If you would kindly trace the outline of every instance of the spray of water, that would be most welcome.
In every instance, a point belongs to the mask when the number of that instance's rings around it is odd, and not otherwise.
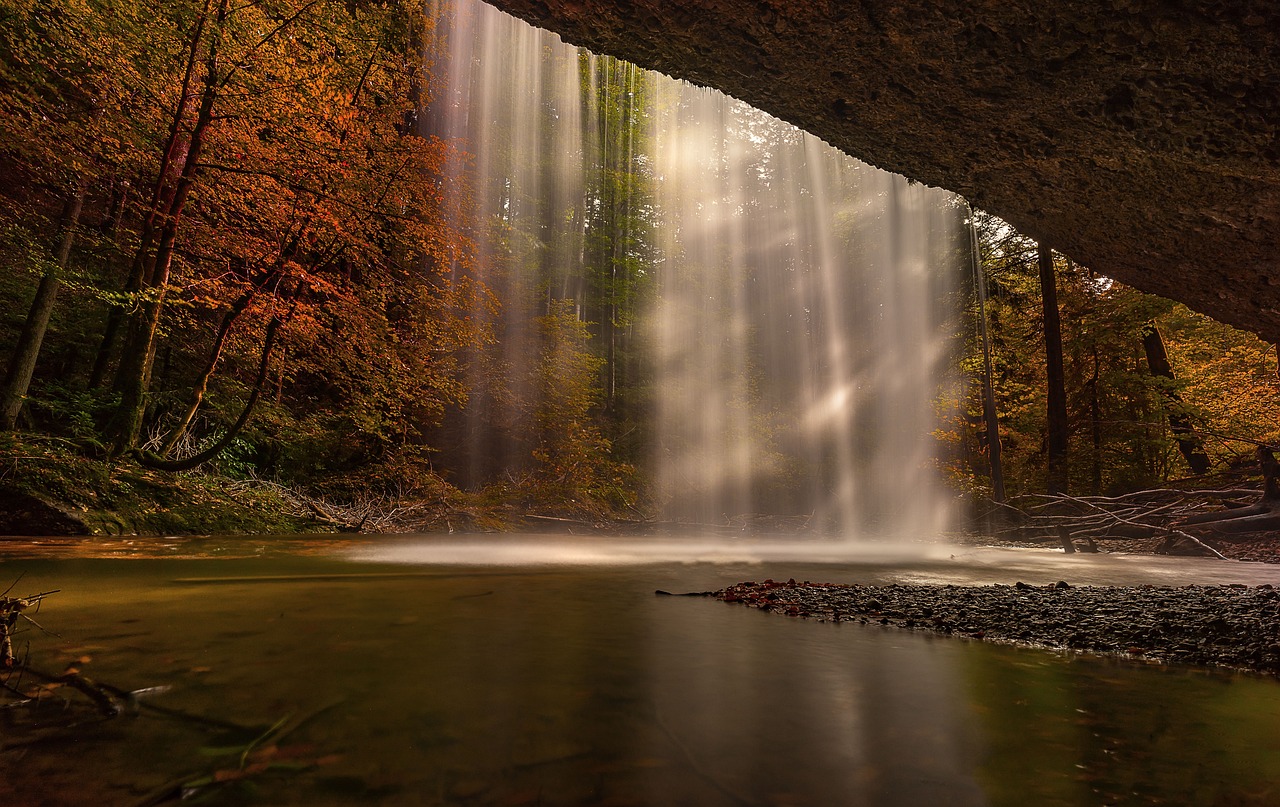
[[[556,300],[568,300],[604,346],[604,398],[611,407],[622,376],[639,371],[614,358],[626,339],[647,346],[652,386],[651,472],[667,521],[750,526],[760,513],[791,514],[810,527],[845,536],[933,535],[949,526],[949,497],[934,470],[936,407],[947,354],[949,280],[955,276],[957,206],[953,197],[859,163],[808,135],[731,98],[579,50],[473,0],[450,0],[435,12],[439,37],[430,123],[432,133],[458,141],[472,160],[453,169],[473,177],[476,231],[491,274],[484,279],[508,305],[528,305],[528,312],[502,317],[496,334],[515,385],[529,360],[529,323]],[[476,433],[474,456],[494,456],[479,444],[493,437]]]

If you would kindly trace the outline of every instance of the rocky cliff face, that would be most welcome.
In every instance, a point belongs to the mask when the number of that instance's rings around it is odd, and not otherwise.
[[[721,90],[814,133],[855,157],[926,183],[952,190],[1099,273],[1167,297],[1274,341],[1280,338],[1280,5],[1272,0],[1125,0],[1034,2],[1019,0],[544,0],[490,0],[493,5],[562,35],[568,41]]]

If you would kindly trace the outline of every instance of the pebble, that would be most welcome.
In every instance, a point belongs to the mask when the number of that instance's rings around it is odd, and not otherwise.
[[[768,580],[761,583],[747,581],[709,594],[717,599],[790,616],[838,622],[854,622],[964,636],[979,640],[1087,652],[1174,664],[1221,666],[1280,675],[1280,596],[1269,586],[1073,586],[1064,581],[1040,587],[1018,581],[1014,586],[896,585],[872,586]]]

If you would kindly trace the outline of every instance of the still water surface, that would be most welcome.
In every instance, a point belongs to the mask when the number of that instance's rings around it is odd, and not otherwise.
[[[52,670],[81,658],[84,674],[126,689],[171,686],[152,703],[264,729],[287,717],[311,716],[245,775],[235,740],[195,724],[144,712],[60,739],[0,753],[0,805],[135,804],[166,782],[197,781],[218,770],[232,782],[193,793],[207,804],[322,805],[907,805],[1280,804],[1280,685],[1273,679],[1037,651],[854,625],[799,621],[704,599],[655,597],[654,590],[699,591],[764,577],[850,582],[1048,583],[1280,583],[1280,568],[1252,564],[952,547],[618,540],[505,536],[358,540],[220,539],[98,543],[89,551],[0,542],[0,575],[20,594],[58,588],[37,618],[54,636],[28,632],[32,661]]]

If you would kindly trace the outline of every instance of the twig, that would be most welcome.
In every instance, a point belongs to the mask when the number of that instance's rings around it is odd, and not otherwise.
[[[152,807],[166,802],[186,798],[186,790],[198,788],[202,779],[209,779],[216,768],[207,768],[172,779],[151,791],[135,803],[133,807]],[[276,743],[321,714],[343,703],[345,699],[336,699],[325,704],[292,720],[287,716],[279,720],[269,729],[249,744],[241,755],[240,766],[243,770],[249,753],[267,739],[274,739]]]
[[[10,586],[1,594],[0,593],[0,598],[5,598],[9,593],[26,574],[25,570],[18,574],[18,576]]]
[[[1211,553],[1218,558],[1224,560],[1229,560],[1221,553],[1194,536],[1180,530],[1170,529],[1169,534],[1183,540],[1187,540]]]
[[[36,669],[24,664],[22,669],[36,678],[49,683],[55,683],[67,685],[79,691],[85,695],[97,706],[99,711],[104,717],[113,718],[123,713],[124,707],[122,703],[113,697],[111,693],[91,680],[82,676],[76,672],[71,672],[60,675],[53,675]]]

